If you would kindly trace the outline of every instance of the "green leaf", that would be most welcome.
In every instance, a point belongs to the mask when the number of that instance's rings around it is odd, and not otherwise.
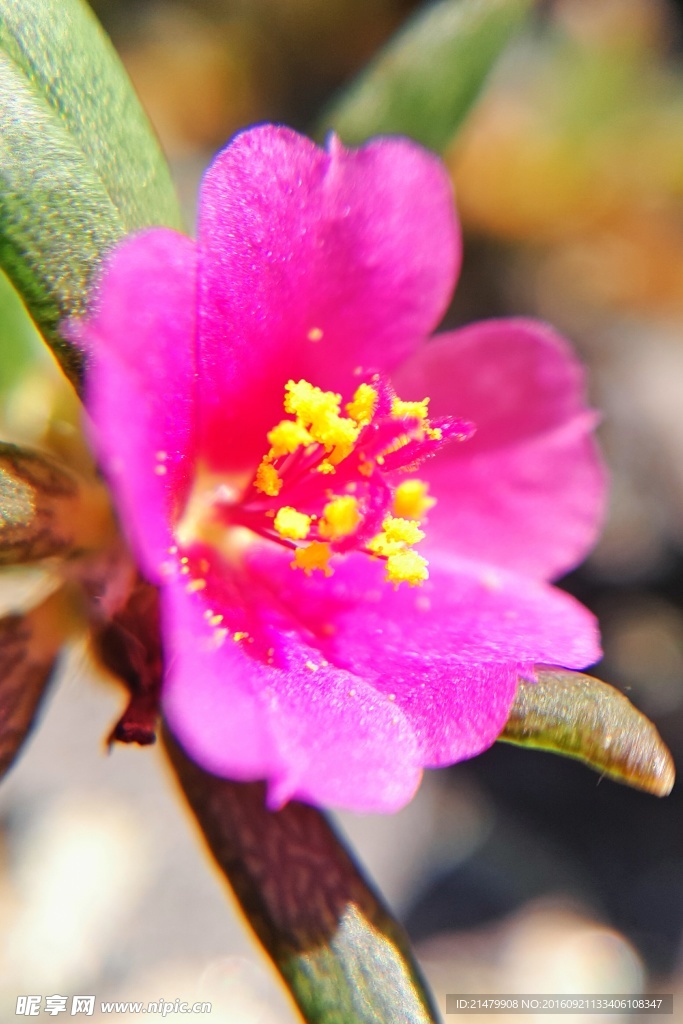
[[[533,0],[443,0],[417,13],[358,78],[323,115],[319,128],[320,135],[333,128],[345,143],[358,144],[373,135],[391,133],[405,134],[440,152],[452,137],[477,97],[489,73],[511,36],[521,25],[533,5]]]
[[[5,274],[0,271],[0,337],[2,341],[2,359],[0,359],[0,404],[29,368],[41,357],[48,358],[45,348],[16,291]]]
[[[368,882],[322,813],[312,807],[294,801],[275,813],[265,807],[265,787],[259,783],[238,783],[211,775],[189,760],[168,733],[165,742],[178,779],[214,857],[232,887],[252,927],[282,975],[308,1024],[433,1024],[439,1017],[425,988],[404,933]]]
[[[167,165],[114,49],[83,0],[0,0],[0,264],[17,288],[33,318],[73,382],[80,382],[82,356],[60,333],[60,323],[84,311],[88,285],[108,249],[127,232],[153,224],[180,226],[180,216]]]
[[[660,796],[669,795],[676,777],[673,759],[654,726],[622,693],[596,678],[563,669],[537,668],[538,683],[520,682],[510,717],[500,739],[513,744],[543,749],[578,759],[612,779]]]

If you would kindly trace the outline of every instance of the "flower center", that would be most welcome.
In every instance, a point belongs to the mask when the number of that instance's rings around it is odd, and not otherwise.
[[[242,527],[292,550],[292,567],[308,574],[318,571],[331,575],[331,558],[355,550],[386,562],[386,580],[397,586],[402,582],[417,586],[428,578],[427,560],[413,547],[426,536],[420,525],[424,516],[435,503],[425,482],[408,474],[450,440],[466,440],[473,432],[472,424],[445,418],[432,421],[428,418],[428,398],[418,402],[402,402],[378,374],[358,386],[350,401],[342,407],[342,395],[321,389],[304,380],[286,382],[283,409],[288,414],[266,434],[269,447],[247,486],[238,494],[229,494],[224,486],[213,491],[212,516],[225,526]]]

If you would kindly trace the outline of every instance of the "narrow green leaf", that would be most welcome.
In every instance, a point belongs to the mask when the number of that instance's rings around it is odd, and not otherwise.
[[[669,795],[676,777],[673,759],[654,726],[621,692],[596,678],[563,669],[544,668],[537,670],[538,683],[520,683],[509,720],[500,739],[513,744],[543,749],[575,758],[615,780],[660,796]]]
[[[125,233],[152,224],[179,225],[180,217],[167,165],[115,51],[84,0],[0,0],[0,265],[9,276],[68,376],[78,385],[81,371],[81,356],[58,331],[65,318],[83,313],[88,284],[107,250]]]
[[[357,144],[375,134],[398,133],[407,135],[439,152],[452,137],[478,95],[489,73],[511,36],[521,26],[535,0],[441,0],[416,14],[358,78],[324,114],[319,127],[320,136],[330,129],[335,130],[344,142]]]
[[[308,1024],[433,1024],[438,1017],[415,963],[406,936],[367,881],[321,812],[295,801],[275,813],[265,807],[265,787],[259,783],[238,783],[210,775],[188,759],[168,733],[165,738],[172,764],[213,855],[230,884],[254,930],[283,977]]]

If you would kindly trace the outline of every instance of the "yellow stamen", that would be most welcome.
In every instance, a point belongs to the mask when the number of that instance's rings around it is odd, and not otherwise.
[[[364,428],[374,420],[379,400],[378,388],[368,383],[359,383],[350,402],[341,410],[341,395],[315,386],[303,379],[288,381],[285,387],[284,410],[293,418],[280,420],[267,435],[270,448],[257,469],[254,487],[269,497],[276,497],[289,479],[287,462],[278,473],[279,459],[307,448],[310,458],[309,472],[335,475],[337,466],[352,453]],[[274,532],[285,541],[309,541],[304,545],[295,547],[290,565],[310,575],[317,570],[331,576],[330,560],[334,552],[330,543],[353,536],[363,522],[361,506],[354,493],[362,483],[359,479],[346,482],[340,489],[344,493],[330,496],[319,518],[287,504],[277,510],[266,508],[263,514],[271,519]],[[367,543],[365,550],[387,561],[387,580],[397,585],[403,581],[415,586],[427,578],[427,561],[411,548],[425,537],[418,520],[434,503],[423,480],[410,479],[396,487],[392,514],[385,518],[381,531]],[[381,469],[388,454],[425,438],[440,439],[442,429],[432,427],[428,418],[429,398],[415,403],[394,398],[390,412],[395,419],[412,419],[419,422],[391,441],[387,448],[369,459],[362,449],[358,453],[357,469],[361,476],[371,477]],[[314,522],[319,540],[309,540]],[[325,451],[318,451],[310,445],[318,445]],[[311,335],[318,335],[318,329],[311,329]]]
[[[424,538],[425,534],[414,521],[408,519],[389,516],[383,521],[383,529],[387,537],[391,541],[402,542],[409,545],[415,544]]]
[[[378,394],[376,389],[363,382],[357,389],[352,400],[345,407],[347,414],[360,425],[368,424],[372,419],[378,400]]]
[[[333,540],[345,537],[353,533],[361,520],[361,516],[358,510],[358,501],[353,497],[348,495],[335,498],[324,506],[323,515],[318,527],[321,536]]]
[[[233,633],[233,639],[235,642],[239,642],[249,637],[249,633],[242,631],[238,631]]]
[[[278,510],[273,523],[274,528],[281,537],[297,540],[301,540],[306,538],[310,532],[311,516],[304,514],[289,506],[284,506]]]
[[[419,542],[425,535],[416,522],[406,519],[389,516],[384,520],[382,531],[370,540],[367,545],[368,549],[375,554],[386,557],[400,553],[409,545]]]
[[[319,427],[311,426],[311,434],[330,451],[329,460],[333,465],[339,464],[352,452],[360,431],[353,420],[340,417],[335,417]]]
[[[290,565],[293,568],[301,568],[309,576],[316,570],[324,571],[325,576],[331,576],[333,571],[329,566],[329,560],[332,553],[329,544],[317,541],[313,541],[305,547],[299,548],[294,552],[294,558]]]
[[[427,560],[413,549],[405,549],[388,557],[386,565],[386,580],[393,583],[396,588],[402,582],[407,582],[411,587],[419,585],[428,578]]]
[[[279,492],[282,486],[282,481],[274,467],[265,459],[264,459],[258,467],[254,484],[255,488],[269,496],[276,496]]]
[[[331,415],[339,415],[340,411],[341,395],[331,392],[326,392],[304,380],[296,382],[289,380],[285,387],[285,394],[284,407],[286,412],[296,415],[305,423],[315,423]]]
[[[272,459],[294,452],[300,446],[304,446],[312,443],[313,439],[303,425],[297,421],[283,420],[266,435],[271,445],[269,456]]]
[[[395,492],[393,510],[395,515],[402,518],[418,520],[430,510],[436,503],[436,499],[428,496],[428,484],[418,479],[409,479],[398,485]]]
[[[358,437],[360,430],[355,421],[340,415],[341,395],[331,392],[325,392],[304,380],[296,382],[291,380],[287,382],[284,406],[286,411],[297,415],[297,422],[308,430],[313,440],[323,445],[329,453],[329,462],[335,466],[350,454]]]
[[[399,418],[408,417],[423,420],[427,420],[428,412],[429,397],[419,401],[403,401],[397,398],[392,399],[391,412],[392,416]]]

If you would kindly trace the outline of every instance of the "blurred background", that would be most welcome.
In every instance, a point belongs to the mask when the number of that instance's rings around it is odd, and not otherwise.
[[[522,314],[546,318],[572,339],[590,368],[591,399],[603,414],[601,436],[612,477],[612,503],[603,539],[587,563],[561,583],[600,615],[606,657],[595,673],[621,687],[655,723],[683,768],[683,5],[667,0],[556,0],[540,4],[536,17],[508,50],[444,157],[453,176],[465,233],[465,269],[445,326],[491,316]],[[663,802],[604,781],[576,763],[499,744],[472,762],[430,775],[412,805],[392,818],[341,817],[340,823],[411,934],[443,1010],[446,992],[676,992],[683,1022],[683,799],[680,785]],[[103,742],[123,705],[124,695],[98,673],[85,646],[75,644],[65,661],[42,723],[0,792],[0,1004],[3,1020],[14,1014],[17,994],[96,994],[99,999],[212,1000],[212,1021],[233,1024],[291,1024],[298,1018],[224,891],[154,749],[118,748],[107,758]],[[325,106],[420,5],[404,0],[95,0],[92,4],[118,50],[165,147],[191,224],[198,181],[209,159],[234,131],[249,123],[275,119],[309,132]],[[0,366],[2,436],[83,456],[78,409],[6,283],[0,280],[0,307],[6,331],[18,340]],[[23,591],[7,573],[0,580],[0,604],[15,607]],[[22,575],[22,587],[42,586],[40,574]]]

